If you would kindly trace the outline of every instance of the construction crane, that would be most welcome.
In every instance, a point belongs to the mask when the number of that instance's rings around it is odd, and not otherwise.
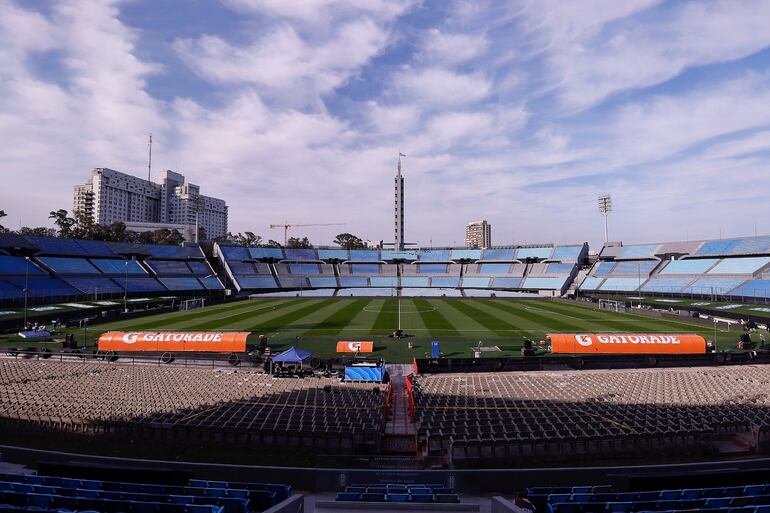
[[[284,228],[284,247],[286,247],[288,243],[288,232],[289,228],[300,227],[328,226],[341,226],[346,224],[344,223],[331,223],[309,224],[291,224],[286,223],[282,224],[270,224],[270,229],[280,228]]]

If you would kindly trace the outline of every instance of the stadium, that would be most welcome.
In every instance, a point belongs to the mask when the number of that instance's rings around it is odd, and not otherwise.
[[[311,513],[320,512],[637,513],[770,513],[770,237],[767,233],[766,168],[770,155],[768,6],[709,0],[609,2],[567,6],[562,2],[484,2],[223,0],[214,2],[60,0],[56,2],[0,0],[0,131],[5,142],[0,239],[0,513]],[[261,239],[269,230],[283,230],[283,242]],[[169,169],[153,169],[153,156],[195,179]],[[83,182],[78,169],[104,163]]]

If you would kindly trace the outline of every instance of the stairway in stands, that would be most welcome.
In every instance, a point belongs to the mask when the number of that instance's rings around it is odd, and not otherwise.
[[[403,455],[416,455],[416,431],[409,413],[409,401],[405,383],[405,373],[409,371],[409,365],[388,365],[391,382],[393,388],[391,414],[386,424],[381,449],[382,454]]]

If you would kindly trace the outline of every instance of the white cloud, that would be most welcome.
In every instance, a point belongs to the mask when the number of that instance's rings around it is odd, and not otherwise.
[[[438,67],[424,68],[425,69],[408,67],[396,73],[393,79],[391,92],[404,100],[418,102],[428,106],[439,107],[456,106],[478,102],[488,97],[491,89],[491,82],[481,73],[461,73]]]
[[[421,44],[421,58],[428,62],[449,65],[461,64],[471,60],[483,54],[487,50],[488,42],[484,34],[449,33],[436,29],[430,29],[424,37]]]
[[[233,8],[249,12],[254,12],[265,15],[282,17],[315,24],[322,22],[326,23],[348,16],[363,13],[382,18],[392,19],[401,14],[415,2],[411,0],[306,0],[296,1],[274,0],[222,0],[225,4]]]
[[[662,83],[676,76],[686,68],[739,59],[770,46],[770,32],[766,28],[766,21],[770,16],[770,4],[763,2],[724,0],[676,2],[665,12],[651,19],[634,15],[654,5],[656,1],[619,2],[595,0],[591,9],[582,2],[566,6],[561,2],[537,2],[529,5],[527,22],[534,35],[547,40],[545,63],[552,82],[558,85],[560,97],[567,107],[581,109],[594,105],[615,92]]]
[[[648,101],[631,103],[620,108],[616,114],[604,121],[599,131],[611,142],[612,149],[606,154],[613,155],[620,161],[629,164],[640,162],[661,160],[713,138],[732,133],[764,126],[770,123],[770,110],[766,109],[770,102],[770,76],[749,74],[743,77],[720,84],[678,95],[662,96],[655,97]]]
[[[92,167],[107,166],[144,176],[147,132],[155,132],[154,166],[179,170],[207,193],[228,199],[233,231],[254,230],[266,238],[281,238],[266,227],[271,222],[346,222],[344,230],[374,239],[391,237],[392,181],[397,151],[406,152],[408,239],[441,244],[460,242],[466,221],[485,216],[493,223],[497,243],[598,241],[603,233],[593,197],[610,190],[619,203],[610,228],[620,238],[637,241],[684,238],[681,227],[690,226],[690,236],[712,236],[704,226],[724,225],[725,234],[742,231],[746,211],[759,219],[770,218],[770,206],[755,197],[768,194],[765,181],[770,120],[767,70],[753,61],[732,65],[730,77],[690,79],[684,87],[632,92],[599,109],[589,108],[609,95],[664,81],[688,67],[733,60],[761,48],[766,35],[758,26],[764,4],[697,2],[662,4],[652,1],[571,3],[548,1],[516,2],[507,14],[498,3],[456,2],[445,12],[428,3],[372,1],[331,1],[223,0],[243,20],[228,33],[206,30],[174,39],[172,57],[159,49],[155,37],[140,38],[145,27],[130,27],[122,20],[119,2],[62,1],[43,13],[27,7],[20,1],[0,0],[0,136],[5,144],[0,159],[5,189],[25,192],[1,197],[12,224],[21,212],[24,224],[44,224],[47,210],[70,206],[72,185],[84,180]],[[193,88],[166,73],[182,62],[197,74]],[[153,95],[154,77],[177,88],[177,94],[162,100]],[[315,243],[329,242],[340,226],[307,232]],[[578,116],[568,114],[574,109],[588,109]],[[570,105],[566,114],[555,99]],[[49,59],[55,66],[40,70]]]

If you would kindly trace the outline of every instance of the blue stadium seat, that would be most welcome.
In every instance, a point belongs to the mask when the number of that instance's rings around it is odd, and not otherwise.
[[[235,246],[219,246],[222,254],[226,260],[235,260],[242,261],[249,260],[253,258],[247,248]]]
[[[372,276],[370,279],[370,283],[372,287],[399,287],[399,281],[398,277],[392,276]]]
[[[202,261],[188,261],[187,264],[194,275],[199,276],[205,276],[213,274],[213,270],[211,268],[206,262]]]
[[[421,249],[418,255],[418,260],[421,262],[445,262],[450,260],[450,250],[441,250]]]
[[[240,276],[236,278],[237,284],[243,289],[270,289],[279,288],[275,280],[272,276]]]
[[[753,297],[770,298],[770,280],[751,280],[731,291],[730,295],[737,296],[744,296]]]
[[[283,249],[279,248],[248,248],[248,252],[251,259],[257,260],[262,259],[269,259],[280,260],[284,259]],[[248,260],[244,258],[240,260]]]
[[[81,294],[81,292],[57,278],[31,277],[27,281],[25,277],[6,277],[5,281],[23,290],[26,283],[29,297],[43,298],[64,297],[75,297]]]
[[[556,260],[566,262],[574,262],[578,260],[581,256],[583,252],[584,246],[557,246],[554,250],[550,258],[553,260]]]
[[[606,291],[634,291],[638,289],[640,285],[644,283],[647,277],[642,276],[640,281],[638,278],[606,278],[599,290]]]
[[[293,274],[308,275],[318,275],[320,272],[320,268],[319,264],[313,263],[288,263],[289,272]]]
[[[167,290],[163,285],[153,278],[133,277],[129,277],[127,281],[127,288],[128,292],[162,292]],[[124,286],[124,281],[116,277],[116,281],[120,286]]]
[[[205,258],[199,246],[185,246],[185,247],[173,245],[146,245],[147,248],[152,256],[152,257],[160,259],[178,259],[182,260],[193,259],[198,259]]]
[[[521,286],[522,288],[533,289],[547,289],[558,290],[563,288],[567,278],[565,277],[527,277]]]
[[[615,276],[618,275],[627,275],[647,277],[654,268],[659,264],[658,260],[650,261],[652,260],[640,260],[636,261],[626,261],[618,262],[612,270],[611,275]]]
[[[24,276],[28,274],[31,276],[36,275],[40,276],[47,275],[47,272],[40,268],[33,262],[22,257],[16,256],[0,255],[0,276],[15,275]]]
[[[454,261],[467,260],[471,260],[473,261],[480,260],[482,256],[482,249],[454,249],[450,251],[450,259]]]
[[[747,280],[740,278],[718,278],[704,277],[699,279],[682,289],[681,293],[706,295],[711,294],[717,294],[726,295]]]
[[[490,277],[471,277],[467,276],[462,278],[462,287],[479,288],[488,288],[490,281]]]
[[[708,271],[708,274],[752,274],[760,269],[770,263],[770,257],[745,257],[741,258],[726,258],[719,262],[718,264]]]
[[[659,274],[702,274],[719,262],[719,259],[707,258],[709,259],[683,259],[670,261],[660,270]]]
[[[595,276],[603,276],[607,275],[611,273],[615,266],[615,262],[602,262],[594,268],[591,274]]]
[[[481,263],[478,267],[479,274],[488,275],[503,275],[510,274],[512,264],[502,263]]]
[[[444,276],[431,276],[431,287],[450,288],[455,288],[460,286],[460,277]]]
[[[368,287],[369,283],[367,277],[359,276],[342,276],[339,278],[340,286],[343,287]]]
[[[574,263],[552,263],[547,265],[546,274],[564,274],[568,275],[572,273],[576,266]]]
[[[336,288],[338,285],[336,277],[322,276],[310,276],[309,279],[311,287],[326,288]]]
[[[658,245],[654,244],[645,244],[643,245],[638,245],[628,246],[624,247],[621,253],[621,258],[639,258],[650,257],[654,256]]]
[[[19,299],[23,298],[23,293],[22,289],[4,281],[0,281],[0,299]]]
[[[353,249],[349,251],[349,259],[352,261],[377,261],[381,260],[379,250],[365,250]]]
[[[344,249],[318,249],[318,259],[326,261],[333,260],[345,261],[349,259],[349,254],[348,250]]]
[[[194,277],[185,278],[181,277],[162,277],[157,279],[170,291],[187,291],[204,290],[203,285]]]
[[[529,247],[525,248],[518,248],[514,258],[522,260],[529,258],[534,258],[543,260],[550,258],[553,251],[553,247]]]
[[[692,281],[694,277],[661,278],[657,275],[656,276],[647,281],[642,287],[641,291],[648,292],[673,293],[678,292]]]
[[[732,254],[735,248],[741,243],[741,239],[725,239],[721,240],[707,241],[693,254],[698,255],[727,255]]]
[[[499,288],[510,289],[521,288],[522,278],[518,277],[493,277],[492,288]]]
[[[290,260],[319,260],[315,249],[309,248],[284,248],[285,259]]]
[[[205,289],[210,290],[223,290],[224,286],[216,276],[203,276],[198,278],[198,279],[204,287]]]
[[[430,277],[407,277],[405,276],[401,278],[401,285],[404,287],[428,287],[430,283]]]
[[[135,275],[146,276],[147,272],[142,268],[136,260],[110,259],[103,259],[91,258],[90,262],[99,269],[102,273],[106,274],[123,275],[127,274],[130,276]]]
[[[511,261],[515,259],[516,252],[516,248],[488,248],[483,250],[481,259],[485,261]]]
[[[234,276],[247,276],[259,274],[253,263],[248,262],[236,261],[227,261],[227,265]]]
[[[418,260],[417,251],[409,251],[381,250],[381,259],[386,261],[401,260],[410,262]]]
[[[380,264],[374,263],[354,263],[350,265],[350,272],[353,274],[364,274],[368,275],[379,274]]]
[[[578,287],[582,290],[598,290],[600,286],[604,279],[605,278],[594,277],[588,276],[584,280]]]
[[[448,264],[425,263],[421,263],[417,265],[417,272],[421,274],[446,274],[448,271]]]
[[[147,260],[145,262],[153,271],[157,276],[184,275],[191,275],[192,271],[191,270],[184,261],[168,260]]]
[[[64,277],[62,280],[87,295],[100,294],[118,294],[123,292],[123,286],[117,284],[112,280],[108,278],[86,278]]]
[[[38,260],[56,273],[62,275],[76,275],[101,274],[100,270],[93,266],[87,259],[83,258],[44,257],[39,257]]]

